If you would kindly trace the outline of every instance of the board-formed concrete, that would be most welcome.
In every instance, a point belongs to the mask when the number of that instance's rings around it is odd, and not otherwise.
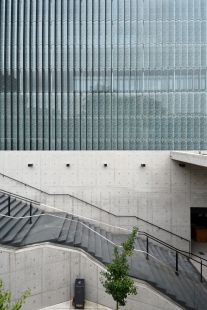
[[[0,172],[51,194],[70,194],[117,215],[134,215],[152,223],[190,240],[190,207],[207,207],[207,168],[196,165],[188,164],[183,168],[179,166],[179,161],[171,160],[171,151],[5,151],[0,153]],[[135,225],[140,229],[148,232],[175,246],[188,250],[187,243],[145,223],[131,218],[118,219],[110,218],[106,213],[99,211],[93,207],[67,195],[63,196],[46,195],[41,192],[8,179],[0,175],[0,188],[37,200],[48,205],[56,207],[78,215],[82,215],[105,222],[109,222],[119,226],[130,228]],[[33,163],[33,167],[28,167],[28,163]],[[69,167],[65,167],[67,163],[71,163]],[[141,163],[147,165],[142,168]],[[103,167],[106,162],[108,167]]]
[[[64,302],[73,298],[74,294],[74,286],[76,278],[85,278],[85,298],[91,301],[105,306],[111,308],[115,308],[115,303],[110,295],[106,294],[104,289],[100,281],[100,271],[104,269],[104,266],[97,262],[92,257],[81,250],[67,247],[69,248],[48,244],[42,244],[20,249],[0,247],[0,276],[3,280],[4,288],[9,289],[12,293],[12,301],[16,300],[26,289],[31,288],[31,295],[27,298],[26,303],[21,310],[36,310],[53,305]],[[121,308],[124,310],[138,309],[161,310],[178,310],[182,308],[162,294],[155,290],[150,286],[141,281],[135,281],[138,294],[128,297],[126,306]]]

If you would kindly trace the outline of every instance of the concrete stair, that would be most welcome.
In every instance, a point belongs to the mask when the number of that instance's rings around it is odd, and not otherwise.
[[[113,234],[99,227],[84,221],[80,218],[69,215],[64,212],[52,212],[46,213],[32,206],[32,213],[34,216],[30,225],[29,218],[17,219],[2,216],[8,214],[8,200],[4,195],[0,195],[0,243],[18,247],[44,242],[48,242],[59,243],[63,245],[77,247],[81,248],[89,253],[102,263],[107,264],[112,262],[113,258],[113,246],[112,242],[119,245],[129,237],[127,235],[119,234]],[[169,251],[169,250],[149,242],[149,253],[153,256],[148,259],[142,251],[146,251],[146,241],[138,236],[135,241],[135,249],[140,251],[134,251],[134,255],[127,260],[130,267],[130,276],[140,279],[147,282],[154,287],[188,310],[201,310],[206,309],[207,301],[207,282],[199,283],[199,273],[188,260],[179,255],[179,277],[175,273],[175,253]],[[10,208],[12,217],[23,217],[29,215],[29,205],[20,201],[12,199]]]

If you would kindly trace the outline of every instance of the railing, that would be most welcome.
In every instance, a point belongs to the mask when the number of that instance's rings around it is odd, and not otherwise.
[[[146,236],[146,247],[147,259],[149,259],[148,254],[149,256],[149,243],[148,239],[150,239],[168,248],[176,253],[176,273],[178,276],[178,265],[179,267],[178,258],[178,254],[179,254],[200,264],[200,277],[201,275],[200,281],[203,282],[202,268],[203,266],[207,267],[207,259],[202,258],[199,256],[195,254],[189,252],[183,251],[185,250],[180,250],[161,240],[145,232],[141,231],[140,230],[137,234]],[[199,261],[191,257],[194,256],[201,260]],[[206,263],[206,265],[204,264],[203,263],[204,260]]]
[[[117,218],[134,218],[141,221],[146,223],[152,226],[169,234],[187,242],[188,242],[188,246],[189,252],[190,254],[190,240],[187,239],[174,233],[159,226],[152,223],[141,218],[136,216],[124,215],[118,215],[114,214],[95,205],[81,199],[77,197],[70,194],[51,194],[41,190],[33,186],[27,184],[23,182],[8,176],[2,173],[0,173],[2,176],[10,179],[23,185],[45,194],[49,196],[68,196],[82,202],[91,206],[103,212],[113,216]]]
[[[36,215],[32,215],[32,203],[40,206],[40,202],[35,201],[31,199],[26,198],[22,196],[14,194],[10,192],[3,190],[0,189],[0,193],[2,193],[6,195],[8,195],[8,202],[9,200],[8,209],[8,215],[2,215],[4,216],[13,218],[17,219],[24,218],[28,217],[29,219],[30,225],[32,222],[32,217],[36,217]],[[178,254],[179,254],[200,264],[200,281],[203,282],[202,267],[207,267],[207,263],[203,265],[203,261],[207,262],[207,259],[202,258],[199,256],[190,252],[184,251],[185,250],[180,250],[165,242],[143,231],[138,231],[139,236],[146,236],[146,258],[149,259],[149,255],[151,256],[149,253],[149,239],[153,240],[154,241],[163,246],[168,248],[176,253],[175,271],[178,276],[179,274],[178,270],[179,268]],[[10,214],[10,197],[13,197],[30,203],[30,215],[25,217],[12,217]],[[53,207],[46,205],[45,206],[47,207],[57,211],[61,211],[71,215],[80,217],[89,221],[100,223],[106,226],[115,228],[116,229],[124,231],[130,232],[130,230],[120,227],[105,223],[78,215],[69,212]],[[94,232],[108,241],[113,244],[115,244],[95,231]],[[62,218],[62,217],[54,215],[48,214],[52,217]],[[199,261],[194,258],[191,257],[193,256],[199,259],[201,261]],[[80,222],[82,225],[86,226],[85,224]],[[71,219],[70,219],[70,221],[76,221]],[[39,215],[37,216],[41,216],[43,215]],[[91,228],[88,229],[92,230]]]
[[[131,257],[137,265],[129,271],[129,275],[134,278],[142,280],[147,282],[163,293],[163,289],[169,297],[174,296],[174,301],[181,304],[183,306],[184,301],[187,309],[195,309],[202,310],[206,308],[202,306],[205,302],[206,291],[204,286],[200,284],[198,280],[192,276],[190,272],[184,273],[176,273],[175,269],[153,255],[148,253],[144,250],[134,249],[133,255]],[[112,246],[117,245],[120,249],[122,246],[114,242],[103,236],[99,233],[93,229],[87,226],[84,223],[80,222],[79,223],[89,230],[98,235],[102,238],[108,241],[108,250],[110,243]],[[75,220],[61,217],[57,215],[48,214],[40,214],[38,215],[34,215],[31,217],[38,217],[45,216],[61,218],[73,222],[77,222],[79,221]],[[183,295],[179,288],[178,281],[181,286],[185,283],[184,289],[187,288],[187,293]],[[14,217],[10,217],[15,220],[28,218],[28,216],[22,217]],[[80,243],[79,245],[73,245],[79,248],[85,250],[84,246]],[[94,254],[90,253],[89,249],[86,251],[99,260],[99,258]],[[111,259],[112,252],[113,250],[110,245],[110,261]],[[151,258],[149,261],[145,259],[146,255]],[[159,270],[162,270],[162,278],[159,274]],[[41,230],[41,235],[45,231]],[[99,268],[103,268],[101,264]],[[175,277],[179,274],[179,278]],[[7,215],[1,215],[7,217]],[[180,296],[182,297],[180,300]]]
[[[10,211],[11,203],[11,197],[13,197],[24,201],[29,202],[30,206],[30,210],[29,223],[32,224],[32,204],[40,205],[40,202],[35,201],[31,199],[26,198],[16,194],[14,194],[10,192],[0,189],[0,192],[8,196],[8,216],[11,216],[11,209]]]

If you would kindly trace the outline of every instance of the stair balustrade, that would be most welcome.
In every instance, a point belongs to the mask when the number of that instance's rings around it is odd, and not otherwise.
[[[27,203],[23,202],[25,197],[6,192],[0,195],[0,243],[18,247],[45,242],[52,242],[67,246],[77,247],[87,252],[102,263],[105,264],[111,263],[113,259],[113,249],[115,244],[121,247],[121,243],[125,241],[130,233],[128,229],[104,223],[105,229],[99,227],[99,221],[84,217],[77,216],[53,207],[46,206],[51,208],[52,212],[45,212],[33,206],[40,203],[36,201],[30,201],[26,198]],[[170,245],[168,249],[163,241],[156,238],[147,233],[140,231],[135,241],[135,249],[132,256],[128,260],[130,268],[130,276],[146,281],[156,289],[163,293],[182,306],[190,310],[201,310],[205,309],[207,302],[207,296],[206,291],[207,283],[205,279],[200,284],[200,275],[191,264],[189,261],[191,258],[186,259],[188,252],[178,250]],[[179,256],[179,268],[175,268],[174,259]],[[10,194],[10,215],[8,215],[8,194]],[[107,228],[113,227],[114,231],[110,233]],[[207,267],[202,262],[201,267]],[[32,223],[29,222],[32,216]],[[149,242],[150,239],[155,243]],[[142,239],[146,236],[146,240]]]
[[[62,193],[64,194],[47,193],[47,192],[30,185],[24,182],[18,180],[2,173],[0,173],[0,176],[18,184],[23,186],[22,191],[26,187],[34,191],[35,200],[38,192],[39,194],[39,200],[43,205],[42,201],[47,201],[47,197],[54,197],[54,200],[64,197],[69,197],[69,198],[87,205],[93,208],[90,212],[94,219],[99,219],[103,222],[104,221],[110,223],[116,223],[114,222],[120,223],[123,218],[123,222],[127,222],[128,220],[133,221],[133,224],[130,223],[129,227],[132,226],[138,226],[147,225],[145,230],[150,231],[153,229],[157,231],[153,233],[162,232],[166,235],[162,237],[168,240],[171,239],[172,243],[178,244],[178,240],[182,241],[181,247],[186,249],[190,252],[191,245],[191,241],[164,228],[148,221],[142,218],[136,216],[124,215],[118,215],[103,209],[91,203],[77,197],[73,195]],[[61,203],[57,201],[56,204]],[[71,206],[71,213],[73,211]],[[97,215],[95,211],[99,212]],[[82,207],[81,212],[82,214]],[[168,236],[171,238],[166,237]],[[44,204],[47,205],[47,203]]]

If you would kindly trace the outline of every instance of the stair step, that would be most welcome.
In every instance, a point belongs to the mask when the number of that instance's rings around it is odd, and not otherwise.
[[[181,293],[185,300],[187,306],[189,307],[193,307],[194,305],[194,294],[192,294],[192,292],[190,288],[190,284],[187,283],[187,278],[182,276],[182,275],[178,277],[172,271],[171,276],[173,277],[174,281],[176,284],[174,287],[174,289],[177,293],[177,291],[181,292],[176,294],[178,301],[180,298],[180,293]],[[156,245],[155,244],[156,249],[162,251],[163,255],[163,257],[165,260],[164,262],[168,265],[170,260],[170,262],[173,267],[173,262],[175,266],[175,264],[175,263],[172,258],[168,253],[166,259],[165,256],[168,251],[169,250],[162,249]],[[168,271],[168,274],[170,274],[170,268]],[[175,267],[173,268],[175,271]]]
[[[201,310],[206,309],[207,301],[206,287],[205,285],[205,289],[202,285],[201,294],[200,293],[199,298],[196,299],[196,306],[198,310]]]
[[[166,292],[167,286],[166,288],[167,283],[165,279],[166,278],[161,278],[161,269],[158,273],[159,267],[155,260],[154,259],[150,259],[150,255],[149,257],[149,260],[147,260],[149,268],[150,268],[152,274],[153,274],[156,284],[157,288],[161,291],[165,293],[167,293]],[[144,241],[140,238],[140,239],[141,240],[137,239],[139,243],[141,250],[146,252],[146,245]],[[145,259],[148,257],[144,253]],[[171,297],[173,297],[172,295]]]
[[[110,232],[106,232],[106,235],[107,239],[111,241],[111,242],[109,242],[108,243],[108,247],[110,262],[111,263],[113,259],[114,247],[115,246],[111,243],[112,241],[113,243],[113,238],[111,233]]]
[[[135,258],[137,257],[132,257],[132,261],[130,271],[130,276],[132,276],[135,278],[137,278],[147,282],[153,286],[156,287],[156,280],[155,280],[153,275],[148,265],[147,264],[146,259],[140,259],[142,260]]]
[[[0,222],[1,229],[0,234],[0,240],[7,235],[10,231],[19,221],[19,219],[15,219],[7,217],[4,217]],[[18,206],[11,210],[11,216],[16,217],[23,217],[26,213],[28,211],[28,207],[27,207],[26,203],[20,203]]]
[[[106,236],[106,231],[103,229],[101,229],[100,232],[103,237],[101,241],[102,243],[102,260],[104,264],[110,264],[109,250],[108,247],[108,241],[105,239],[104,238],[108,238]]]
[[[83,231],[82,235],[81,248],[86,251],[87,251],[88,247],[89,235],[89,230],[88,226],[89,228],[89,223],[84,223]]]
[[[75,235],[78,222],[78,218],[77,217],[73,217],[72,219],[72,223],[71,223],[67,238],[65,244],[69,246],[73,246],[74,244]]]
[[[178,300],[179,298],[180,305],[181,303],[184,307],[186,305],[185,300],[180,292],[180,289],[177,293],[176,290],[174,288],[175,284],[174,279],[177,278],[173,275],[175,275],[173,271],[171,273],[171,269],[167,267],[164,263],[159,263],[160,264],[160,268],[162,272],[162,278],[164,275],[166,282],[167,280],[167,292],[172,295],[174,295],[174,298],[170,297],[175,300],[175,296]],[[151,254],[155,257],[156,257],[162,262],[162,260],[160,256],[158,254],[153,244],[150,244],[150,246]]]
[[[150,268],[155,278],[157,288],[162,291],[165,290],[168,296],[172,299],[176,301],[179,301],[180,304],[185,307],[186,305],[186,299],[180,294],[176,293],[173,287],[174,282],[173,278],[175,279],[176,275],[172,272],[171,271],[172,277],[170,276],[169,271],[165,265],[153,258],[150,258],[150,255],[149,258],[148,262],[150,266]],[[149,253],[154,256],[158,258],[160,261],[160,257],[154,253],[152,253],[153,251],[153,245],[151,242],[149,245]],[[146,247],[146,242],[141,239],[139,241],[140,246],[144,251]]]
[[[166,277],[168,281],[171,285],[175,295],[176,295],[177,300],[178,300],[181,302],[191,299],[191,296],[187,295],[188,294],[181,284],[177,276],[176,277],[174,271],[170,269],[170,268],[164,265],[163,268],[163,269],[165,272]],[[163,258],[162,252],[158,250],[161,250],[156,245],[152,245],[150,246],[154,255],[159,257],[163,262],[163,263],[167,263],[166,262]],[[157,256],[156,254],[157,251]]]
[[[10,214],[13,217],[15,217],[18,212],[20,212],[26,205],[26,203],[23,203],[18,201],[15,203],[14,201],[14,205],[11,205]],[[2,217],[4,216],[0,217],[0,224],[1,230],[6,224],[7,226],[7,223],[12,219],[9,217]],[[5,210],[5,215],[9,214],[8,213],[8,210]],[[2,213],[3,215],[3,210]]]
[[[95,256],[98,260],[102,262],[102,237],[100,235],[100,228],[98,227],[96,227],[95,230],[96,231],[95,236]]]
[[[6,203],[7,206],[8,204],[8,196],[4,196],[4,194],[0,199],[0,206],[5,203]],[[10,202],[11,204],[12,200],[16,200],[13,198],[11,198]]]
[[[74,246],[79,247],[81,246],[81,243],[83,230],[84,225],[83,227],[83,222],[80,222],[80,219],[77,225],[75,236],[74,242]]]
[[[64,223],[62,230],[58,239],[59,244],[60,243],[64,243],[66,241],[68,234],[69,229],[72,222],[71,219],[72,221],[72,215],[67,215],[67,216]]]
[[[188,308],[193,308],[195,299],[194,297],[197,296],[197,292],[195,295],[194,292],[195,288],[193,283],[189,280],[187,276],[181,273],[179,273],[179,277],[175,276],[175,283],[178,284],[174,286],[174,288],[176,292],[179,290],[179,293],[176,293],[177,299],[179,300],[179,294],[181,293],[184,298],[185,296],[185,300]],[[175,266],[175,261],[171,254],[171,252],[160,247],[159,247],[156,245],[155,247],[159,253],[162,253],[162,256],[165,263],[169,265],[169,262],[171,266]],[[172,268],[175,269],[175,268],[176,267]]]
[[[141,252],[138,252],[134,251],[134,254],[132,258],[132,269],[130,273],[131,275],[134,274],[134,276],[138,278],[146,281],[155,287],[156,287],[156,281],[153,273],[152,273],[147,260],[145,254]],[[137,239],[135,239],[135,248],[141,250],[140,246]]]
[[[11,243],[12,241],[15,237],[24,227],[28,222],[29,224],[29,218],[24,218],[26,219],[21,219],[16,222],[13,227],[6,236],[3,237],[2,240],[3,243]],[[37,211],[39,209],[32,207],[32,215],[34,215]],[[29,206],[27,211],[24,215],[24,216],[28,216],[30,215]]]
[[[1,214],[3,215],[7,215],[8,213],[8,205],[7,201],[5,202],[1,205],[0,204],[0,219],[1,221],[1,217],[3,220],[3,216],[2,218],[1,215]],[[12,210],[21,203],[20,201],[16,201],[14,198],[13,200],[11,200],[10,208],[10,212]]]
[[[56,243],[60,235],[61,230],[65,220],[66,214],[65,212],[48,212],[47,214],[43,213],[43,214],[39,219],[36,224],[30,230],[26,237],[23,241],[21,245],[26,245],[43,242],[54,242]]]
[[[120,245],[128,239],[128,235],[122,234],[116,235],[118,234],[114,234],[113,237],[113,241],[115,244],[120,246]]]
[[[41,217],[36,215],[42,215],[43,213],[43,211],[37,210],[39,211],[35,212],[35,217],[32,218],[32,224],[27,223],[23,228],[15,237],[11,243],[12,246],[21,246],[21,244],[28,234],[30,230],[31,230],[33,226],[37,224],[36,223],[39,219]]]
[[[88,249],[88,251],[91,255],[95,255],[95,234],[94,229],[95,231],[95,226],[92,224],[90,224],[89,227],[90,227],[89,234]]]
[[[22,246],[42,242],[53,242],[64,243],[69,246],[76,246],[80,247],[94,256],[100,261],[106,264],[112,263],[114,246],[109,240],[119,245],[124,241],[128,239],[128,235],[121,234],[119,235],[113,235],[105,230],[88,223],[83,222],[76,217],[72,217],[72,215],[68,215],[64,212],[57,212],[45,213],[36,208],[32,208],[32,214],[41,216],[32,218],[32,224],[29,224],[29,218],[21,219],[14,219],[3,216],[8,214],[8,197],[0,194],[0,237],[2,243],[14,246]],[[202,310],[206,308],[207,300],[205,284],[200,284],[198,280],[194,284],[194,278],[199,280],[199,274],[193,266],[184,258],[179,255],[179,276],[175,276],[175,253],[149,242],[149,252],[154,258],[149,256],[149,260],[146,259],[146,254],[136,251],[127,260],[130,270],[129,275],[146,281],[188,310]],[[29,215],[29,206],[22,202],[11,198],[11,216],[17,217]],[[135,241],[135,249],[145,251],[146,253],[146,241],[138,236]]]

